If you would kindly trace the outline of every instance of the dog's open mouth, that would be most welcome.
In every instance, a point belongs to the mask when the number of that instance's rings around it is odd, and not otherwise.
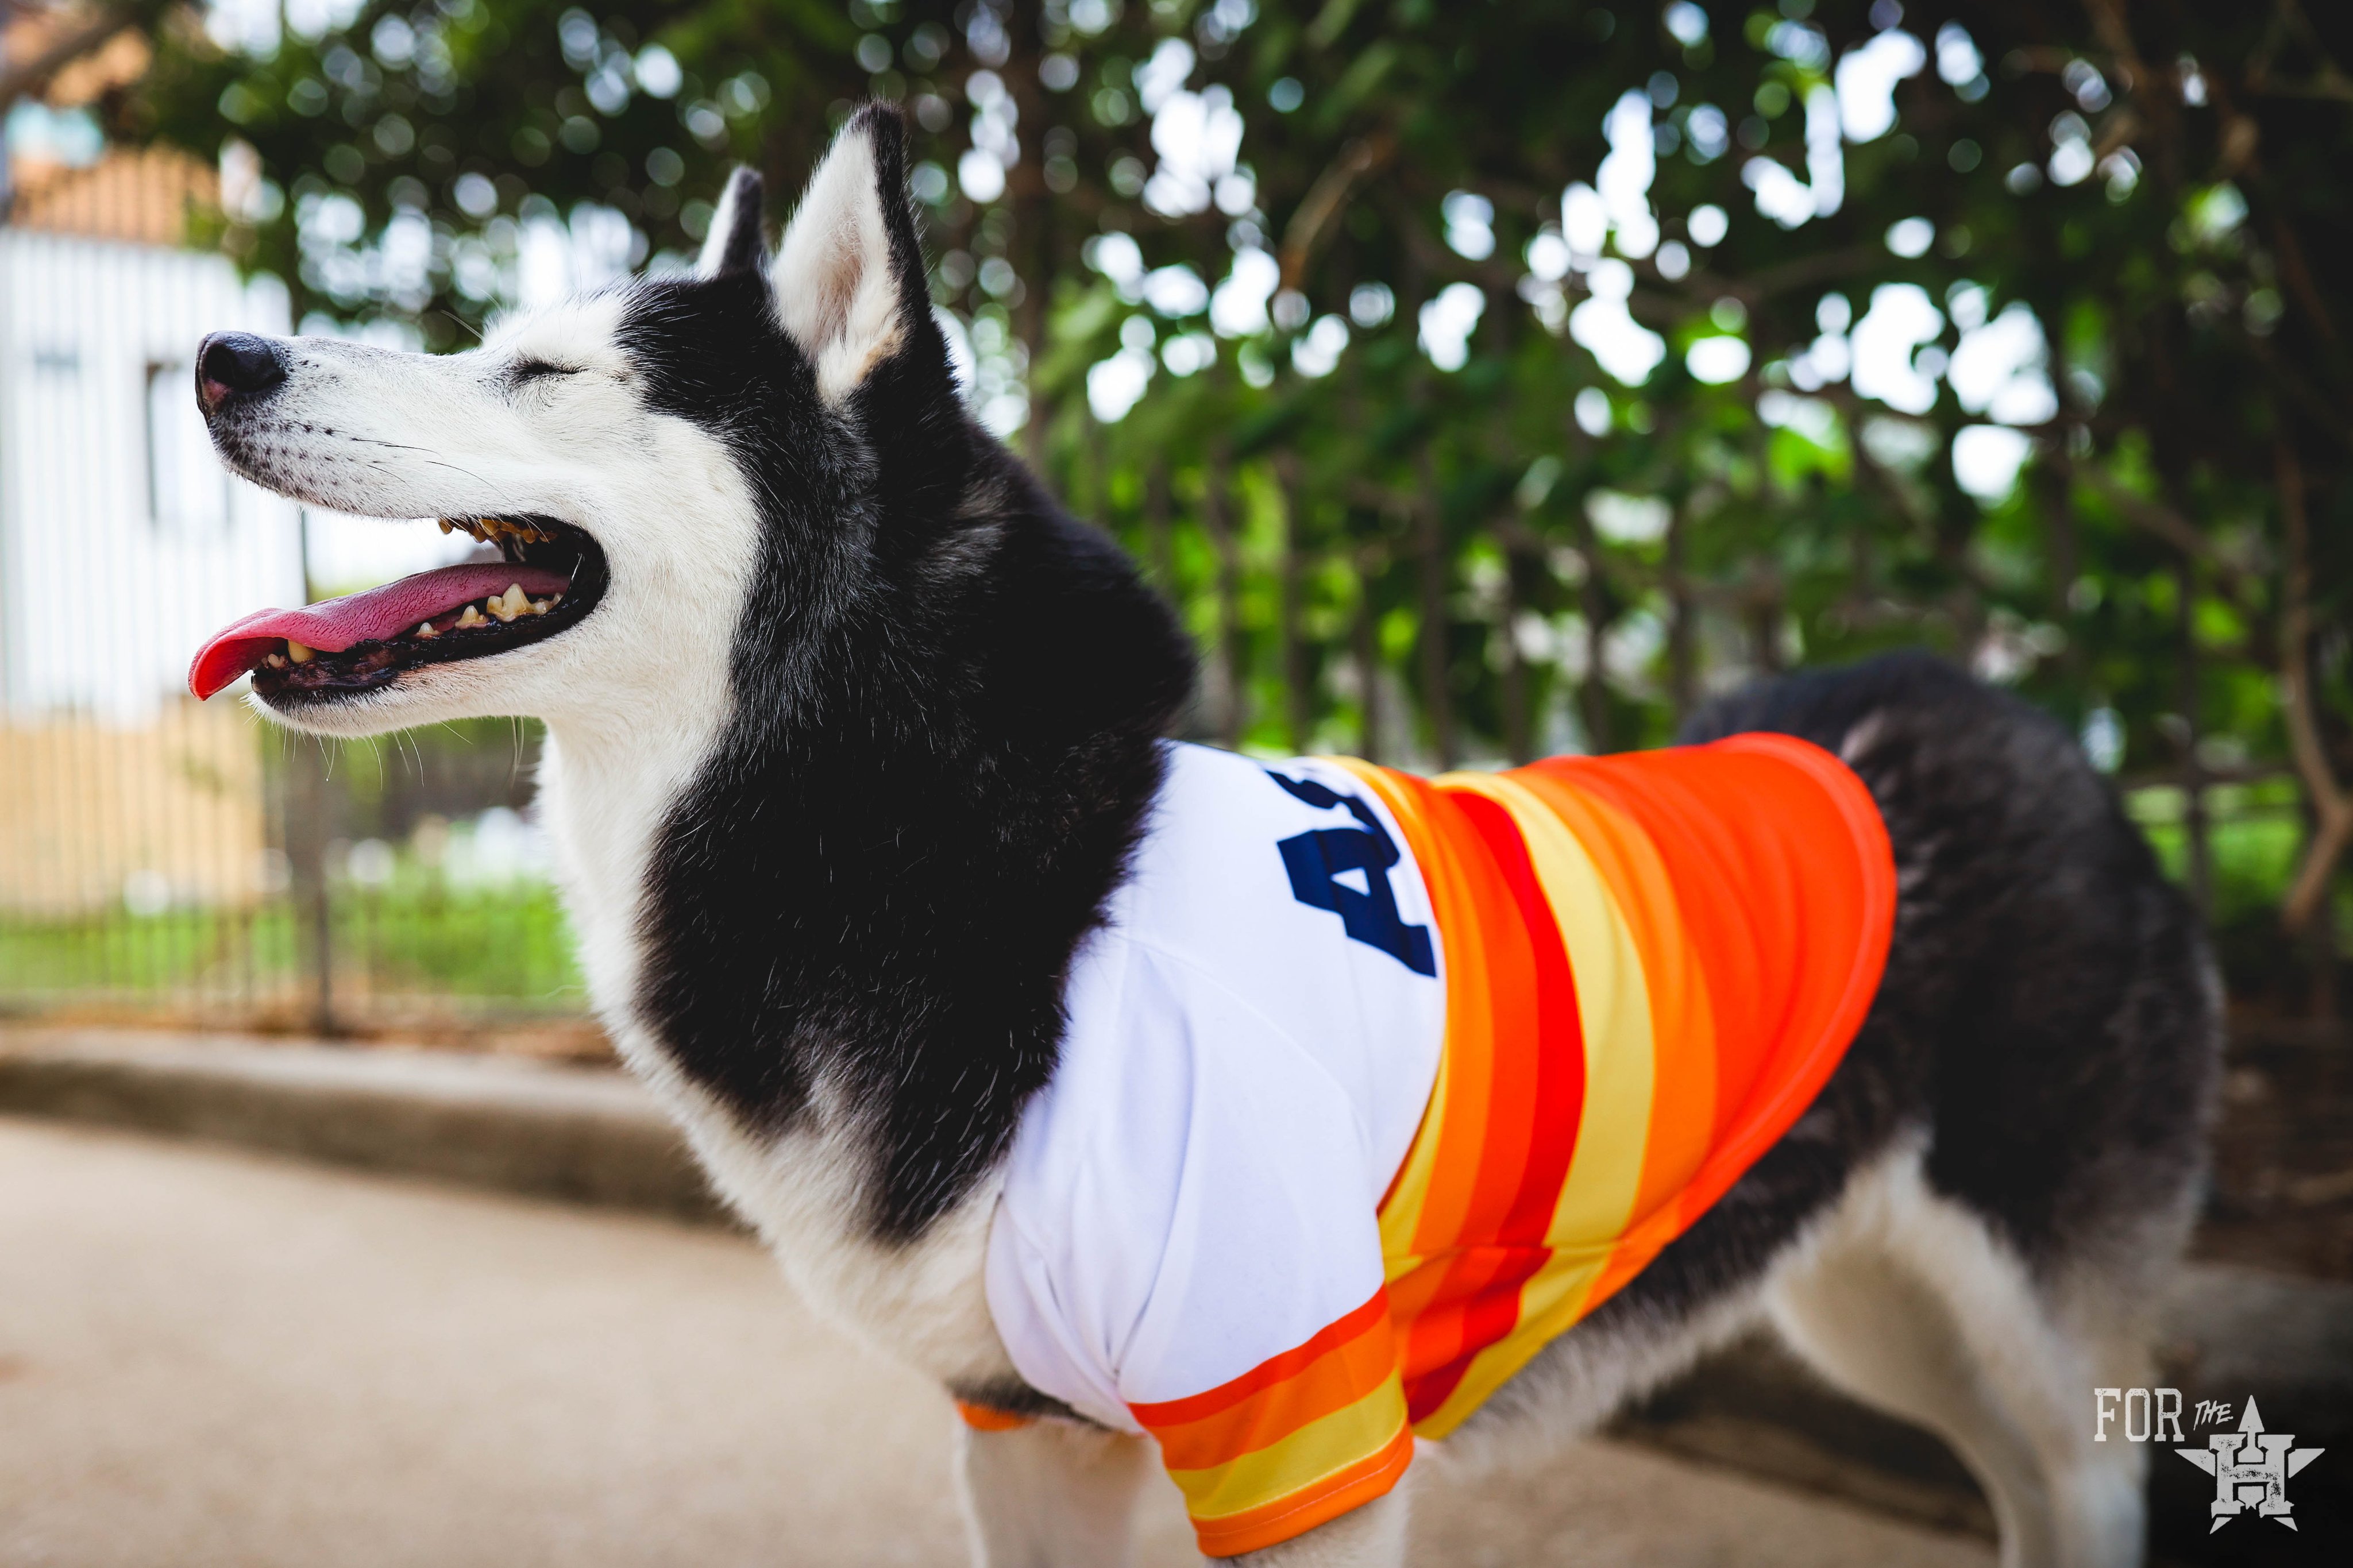
[[[301,608],[264,610],[222,629],[197,654],[189,672],[190,689],[201,700],[252,672],[256,692],[272,701],[357,694],[387,687],[405,669],[488,656],[537,642],[575,625],[592,610],[607,584],[604,554],[586,531],[546,517],[443,519],[443,529],[464,531],[498,548],[499,556],[417,574],[375,588]]]

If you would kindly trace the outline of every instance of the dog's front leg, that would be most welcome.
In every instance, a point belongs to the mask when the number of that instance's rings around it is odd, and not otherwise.
[[[1120,1568],[1130,1562],[1132,1515],[1138,1489],[1154,1467],[1155,1450],[1146,1439],[1060,1421],[1039,1420],[1005,1430],[964,1429],[956,1467],[977,1568]]]
[[[1229,1560],[1247,1568],[1401,1568],[1406,1560],[1409,1491],[1412,1477],[1409,1473],[1388,1493],[1288,1542]]]

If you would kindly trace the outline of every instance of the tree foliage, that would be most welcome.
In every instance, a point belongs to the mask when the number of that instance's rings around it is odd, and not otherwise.
[[[877,95],[909,106],[941,306],[962,324],[978,406],[1082,512],[1119,531],[1187,610],[1210,653],[1200,729],[1254,746],[1345,748],[1430,763],[1658,742],[1694,700],[1755,672],[1925,641],[2082,724],[2097,760],[2138,782],[2168,781],[2183,875],[2243,931],[2237,971],[2252,985],[2279,971],[2278,901],[2329,946],[2327,867],[2352,825],[2347,591],[2353,579],[2353,265],[2347,166],[2353,15],[2299,3],[1782,0],[1778,9],[1725,3],[1282,0],[618,0],[592,13],[554,0],[354,0],[242,48],[174,31],[116,127],[225,157],[229,249],[287,278],[313,323],[390,322],[432,347],[457,345],[498,306],[691,248],[727,163],[749,160],[788,193],[855,100]]]

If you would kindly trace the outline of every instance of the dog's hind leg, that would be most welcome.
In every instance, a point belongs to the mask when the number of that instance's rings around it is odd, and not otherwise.
[[[1949,1444],[1987,1489],[2000,1531],[2003,1568],[2125,1568],[2141,1561],[2145,1448],[2125,1441],[2093,1442],[2092,1388],[2145,1382],[2146,1339],[2114,1324],[2102,1331],[2063,1308],[1975,1213],[1929,1190],[1917,1153],[1904,1153],[1858,1181],[1821,1234],[1778,1272],[1767,1293],[1772,1321],[1795,1351],[1832,1384],[1865,1403],[1934,1431]]]
[[[956,1472],[977,1568],[1120,1568],[1130,1562],[1133,1511],[1139,1489],[1153,1469],[1156,1453],[1146,1439],[1054,1420],[1039,1420],[1005,1430],[963,1430]]]

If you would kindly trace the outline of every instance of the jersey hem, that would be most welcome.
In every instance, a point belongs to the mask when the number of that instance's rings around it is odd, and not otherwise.
[[[1198,1546],[1205,1557],[1226,1559],[1282,1543],[1387,1494],[1397,1485],[1412,1460],[1415,1436],[1404,1427],[1381,1451],[1332,1473],[1311,1490],[1236,1514],[1193,1521]]]

